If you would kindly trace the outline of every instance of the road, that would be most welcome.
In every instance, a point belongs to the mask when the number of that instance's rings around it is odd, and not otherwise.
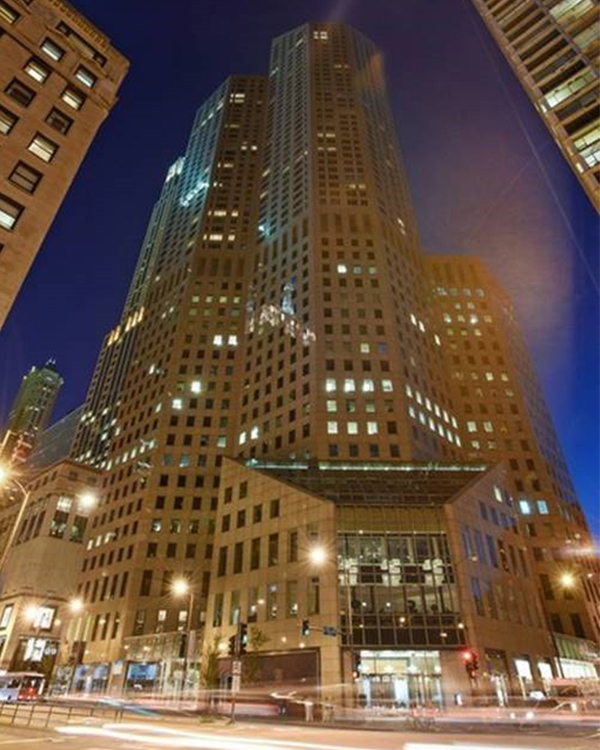
[[[598,750],[598,737],[576,737],[516,735],[503,734],[498,736],[453,733],[447,735],[439,733],[354,730],[267,724],[238,723],[233,726],[185,724],[163,721],[82,722],[41,730],[14,728],[0,724],[0,750],[25,750],[32,748],[66,750],[149,750],[168,747],[173,749],[192,750],[494,750],[504,748],[517,750]]]

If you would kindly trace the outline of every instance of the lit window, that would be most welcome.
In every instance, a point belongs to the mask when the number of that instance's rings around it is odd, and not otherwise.
[[[326,392],[335,392],[336,390],[336,383],[335,379],[327,379],[326,382]]]
[[[501,489],[497,486],[494,486],[494,495],[496,500],[501,503],[503,502],[503,498]]]
[[[392,392],[393,390],[393,382],[390,380],[385,379],[387,380],[382,380],[382,390],[385,392]]]
[[[50,74],[50,69],[42,63],[34,58],[31,58],[24,68],[26,73],[38,83],[44,83]]]
[[[222,448],[226,447],[227,443],[227,439],[226,436],[219,436],[217,439],[217,447]]]
[[[468,421],[467,424],[467,431],[473,433],[473,432],[477,432],[477,425],[475,421]]]
[[[363,353],[370,353],[370,347],[369,343],[363,342],[360,345],[360,352]]]
[[[356,388],[355,380],[353,379],[345,379],[344,382],[344,392],[348,393],[349,392],[355,392]]]
[[[77,70],[75,74],[75,78],[81,83],[85,86],[89,88],[93,88],[97,81],[97,77],[90,71],[86,67],[80,66]]]
[[[5,629],[8,625],[10,621],[14,606],[15,605],[9,604],[4,607],[2,614],[2,616],[0,619],[0,629]]]
[[[23,207],[13,201],[9,198],[0,194],[0,227],[11,231],[15,226],[20,216],[23,211]]]
[[[41,50],[53,60],[58,61],[62,58],[64,54],[64,50],[61,48],[50,39],[46,38],[41,46]]]
[[[240,434],[238,442],[241,445],[245,443],[247,438],[247,434],[245,431]]]
[[[12,129],[18,120],[18,118],[8,110],[0,107],[0,134],[7,135]]]
[[[57,145],[40,134],[38,133],[29,145],[28,150],[39,158],[46,162],[50,162],[53,158],[58,149]]]
[[[327,426],[327,433],[330,434],[338,434],[338,425],[337,421],[328,421]]]
[[[233,346],[237,346],[238,342],[238,338],[237,335],[229,335],[228,338],[228,345]]]
[[[218,346],[222,346],[223,344],[223,336],[221,335],[215,335],[213,338],[213,345]]]
[[[177,410],[181,410],[183,407],[183,402],[181,398],[174,398],[172,401],[172,408]]]
[[[369,435],[373,435],[378,433],[378,423],[376,422],[367,422],[367,432]]]
[[[201,393],[201,385],[200,381],[192,381],[191,386],[190,384],[191,391],[192,393],[197,394]]]
[[[83,105],[85,101],[85,96],[76,90],[70,87],[67,87],[61,96],[61,99],[70,107],[75,110],[80,110]]]
[[[343,274],[347,273],[347,266],[343,264],[338,264],[337,269],[338,273]]]
[[[405,386],[405,391],[407,396],[411,398],[413,397],[413,392],[411,386],[407,383]]]
[[[337,412],[337,402],[334,400],[328,400],[327,403],[327,411],[330,412]]]
[[[19,19],[20,15],[7,4],[0,1],[0,19],[4,20],[7,23],[12,25]]]
[[[526,515],[530,515],[531,513],[531,506],[528,500],[519,500],[519,507],[521,514]]]
[[[537,502],[538,512],[542,515],[547,515],[549,514],[549,510],[547,502],[544,500],[537,500]]]
[[[347,425],[347,433],[351,435],[355,435],[358,434],[358,423],[353,421],[354,422],[348,422]]]
[[[259,426],[255,426],[251,428],[250,433],[250,439],[253,440],[257,439],[259,436]]]
[[[362,392],[366,393],[369,392],[374,392],[375,388],[374,387],[374,381],[371,379],[364,379],[362,385]]]

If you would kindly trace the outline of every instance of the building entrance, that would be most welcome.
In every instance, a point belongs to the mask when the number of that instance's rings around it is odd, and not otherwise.
[[[356,681],[361,702],[368,707],[386,706],[391,708],[442,707],[441,669],[439,651],[400,651],[382,650],[380,651],[360,651],[359,676]]]

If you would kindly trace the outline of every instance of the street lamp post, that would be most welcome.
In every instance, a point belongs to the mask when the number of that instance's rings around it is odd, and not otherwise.
[[[186,624],[186,641],[184,653],[183,673],[182,682],[182,695],[184,694],[187,683],[189,664],[189,656],[192,637],[192,630],[194,599],[194,594],[192,588],[187,580],[182,578],[174,580],[172,586],[172,591],[175,596],[188,596],[188,610]]]

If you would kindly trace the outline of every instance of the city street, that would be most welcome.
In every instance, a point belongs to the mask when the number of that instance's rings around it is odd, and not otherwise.
[[[0,749],[59,746],[65,750],[144,750],[155,747],[186,748],[202,750],[340,750],[444,750],[492,750],[500,748],[551,750],[558,747],[564,750],[592,750],[598,747],[598,735],[569,738],[558,736],[534,736],[501,734],[497,736],[453,733],[449,734],[418,732],[393,732],[270,725],[246,723],[231,726],[209,726],[198,728],[190,724],[167,722],[162,721],[126,721],[122,723],[79,723],[40,731],[0,726]]]

